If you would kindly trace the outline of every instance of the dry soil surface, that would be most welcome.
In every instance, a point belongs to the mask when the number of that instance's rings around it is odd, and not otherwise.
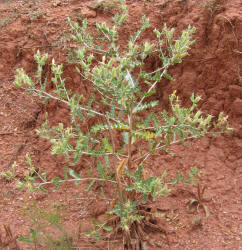
[[[201,170],[203,174],[199,185],[206,187],[204,196],[211,215],[207,217],[202,209],[191,211],[187,209],[187,201],[196,195],[196,187],[189,188],[177,187],[170,196],[159,200],[154,204],[166,213],[160,223],[166,231],[169,242],[165,236],[154,232],[147,234],[151,240],[146,249],[214,249],[242,249],[241,242],[242,232],[241,217],[242,131],[242,80],[241,75],[242,59],[242,2],[238,0],[182,0],[130,1],[126,0],[130,15],[123,31],[121,42],[140,26],[140,16],[145,14],[149,17],[152,28],[159,27],[164,23],[176,29],[176,34],[180,34],[189,24],[196,27],[195,42],[190,52],[190,56],[186,57],[183,63],[172,68],[169,72],[177,81],[162,80],[157,90],[157,96],[162,102],[162,109],[168,107],[168,95],[176,90],[186,106],[193,92],[203,97],[200,106],[204,112],[209,112],[216,116],[222,110],[229,116],[229,123],[234,129],[233,133],[216,138],[208,137],[195,141],[191,141],[187,147],[180,145],[174,147],[175,157],[163,154],[150,161],[150,171],[157,174],[167,169],[168,175],[172,176],[178,171],[186,174],[194,165]],[[46,52],[58,62],[64,64],[67,86],[85,96],[89,96],[89,88],[76,72],[73,66],[67,63],[66,58],[68,44],[64,37],[68,33],[67,16],[75,18],[80,11],[91,23],[110,20],[112,15],[101,8],[94,10],[87,7],[90,1],[67,0],[59,1],[36,0],[28,1],[14,1],[0,0],[0,172],[9,170],[14,162],[18,163],[16,179],[21,179],[26,169],[25,154],[29,153],[35,165],[47,171],[48,177],[63,176],[63,168],[66,164],[61,157],[56,157],[50,154],[50,144],[37,136],[35,131],[45,119],[45,112],[48,111],[51,124],[66,121],[68,111],[65,106],[53,101],[43,106],[37,97],[26,96],[23,91],[16,88],[13,84],[16,69],[22,67],[32,76],[35,72],[36,66],[32,57],[38,49],[42,52]],[[31,193],[15,189],[15,180],[8,182],[2,178],[0,182],[0,245],[6,243],[6,249],[16,249],[14,238],[28,235],[32,221],[23,214],[23,208],[35,201],[39,207],[48,208],[49,201],[60,206],[65,212],[64,224],[67,231],[74,236],[81,224],[81,232],[90,229],[91,218],[102,218],[107,205],[101,196],[87,202],[83,190],[85,186],[63,185],[58,191],[45,194],[39,192]],[[123,249],[120,243],[107,243],[93,244],[79,237],[77,244],[78,248],[95,249]],[[88,161],[84,159],[74,169],[82,174],[87,171]],[[18,242],[19,249],[34,249],[33,245]],[[150,69],[155,69],[157,58],[151,58],[149,64]],[[10,226],[12,236],[3,229]],[[142,39],[154,39],[149,34]],[[74,193],[84,200],[74,199]],[[46,74],[50,73],[48,68]]]

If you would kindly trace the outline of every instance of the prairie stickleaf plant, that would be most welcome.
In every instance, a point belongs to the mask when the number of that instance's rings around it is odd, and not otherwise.
[[[125,3],[121,0],[122,6],[120,12],[113,17],[111,26],[105,23],[97,23],[95,38],[90,32],[86,18],[80,25],[68,19],[72,41],[77,45],[73,51],[76,69],[85,83],[90,83],[86,86],[92,93],[90,99],[86,101],[85,97],[66,88],[65,81],[62,77],[63,65],[57,65],[53,59],[51,65],[52,79],[42,79],[42,70],[48,58],[47,54],[41,55],[39,51],[35,54],[35,60],[37,64],[37,73],[34,80],[28,76],[23,69],[18,69],[16,74],[15,85],[24,88],[30,93],[39,95],[46,103],[49,99],[55,99],[69,107],[70,113],[70,125],[66,127],[61,123],[55,127],[50,127],[47,114],[46,120],[37,131],[38,135],[49,140],[52,144],[52,154],[64,154],[67,161],[74,165],[81,161],[83,156],[98,158],[96,165],[98,177],[84,176],[82,177],[72,169],[65,171],[65,179],[56,178],[49,180],[38,171],[35,182],[22,181],[21,186],[44,189],[45,185],[55,183],[57,188],[62,182],[71,181],[77,183],[81,181],[88,181],[87,190],[97,182],[113,185],[116,192],[113,192],[112,204],[107,212],[107,222],[101,224],[97,231],[104,230],[109,238],[119,232],[123,232],[125,246],[129,248],[135,248],[132,242],[135,238],[140,246],[145,239],[143,230],[145,226],[152,226],[151,219],[152,215],[145,210],[149,203],[162,196],[169,195],[171,186],[175,183],[166,181],[166,171],[160,176],[145,176],[145,169],[149,168],[147,159],[156,155],[162,150],[167,151],[169,146],[173,144],[182,143],[193,138],[199,138],[209,133],[217,134],[230,131],[226,117],[221,113],[217,120],[210,115],[204,115],[197,107],[200,97],[192,94],[190,107],[183,107],[175,91],[169,97],[171,112],[164,111],[152,112],[152,108],[159,105],[159,100],[154,100],[156,85],[160,83],[163,77],[173,80],[168,73],[169,67],[181,62],[184,57],[188,55],[188,50],[193,43],[192,36],[195,31],[194,27],[188,26],[176,41],[173,36],[174,28],[170,29],[164,24],[161,29],[153,29],[155,42],[142,42],[141,37],[150,26],[148,17],[142,17],[140,29],[127,39],[126,48],[120,48],[120,28],[125,24],[128,13]],[[162,65],[152,72],[145,70],[147,56],[157,55]],[[89,117],[95,117],[95,123],[87,129],[83,126]],[[46,92],[46,86],[51,81],[55,87],[54,91]],[[142,153],[138,156],[134,155],[134,151],[140,149],[138,145],[142,145]],[[117,139],[119,133],[123,139],[122,146]]]

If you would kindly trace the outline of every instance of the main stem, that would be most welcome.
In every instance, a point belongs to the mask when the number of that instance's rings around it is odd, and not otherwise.
[[[129,126],[128,141],[128,161],[127,166],[129,171],[131,170],[132,166],[132,141],[133,125],[133,104],[131,101],[130,110],[130,115],[128,117]],[[127,196],[129,200],[133,201],[134,199],[133,193],[131,192],[132,193],[128,193]],[[128,178],[128,184],[130,187],[131,183],[131,179],[129,178]]]
[[[121,206],[122,208],[123,206],[124,198],[121,185],[120,178],[118,174],[118,170],[116,165],[115,170],[115,176],[117,183],[117,190],[119,199]],[[113,158],[115,154],[116,150],[115,144],[112,132],[112,129],[111,128],[109,118],[107,113],[106,116],[106,120],[108,125],[109,131],[110,136],[112,144],[113,152],[112,160],[112,164],[114,164]]]
[[[132,125],[133,121],[133,105],[131,102],[130,110],[130,114],[128,118],[129,119],[128,123],[129,121],[129,127],[128,142],[128,169],[130,170],[132,166],[132,158],[131,160],[132,154],[131,150],[132,142],[132,132],[133,126],[132,128],[133,123]]]

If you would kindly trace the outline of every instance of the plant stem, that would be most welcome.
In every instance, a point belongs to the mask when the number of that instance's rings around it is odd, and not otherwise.
[[[115,178],[117,182],[117,190],[120,203],[123,208],[123,198],[124,198],[121,186],[121,184],[120,180],[117,165],[116,167],[114,161],[112,161],[114,167],[115,173]],[[111,156],[114,156],[116,151],[115,142],[113,136],[113,134],[111,128],[109,118],[107,113],[105,117],[108,125],[108,127],[110,136],[112,144],[113,151],[113,155]],[[120,160],[122,160],[119,157],[117,158]],[[113,160],[113,157],[112,158]]]
[[[35,88],[31,88],[33,89],[29,89],[39,95],[40,94],[45,95],[45,97],[48,97],[52,99],[57,100],[60,102],[64,103],[69,106],[69,102],[67,101],[52,95],[44,91],[41,91]],[[97,111],[91,109],[85,108],[79,105],[79,109],[85,111],[90,112],[97,115],[104,117],[105,117],[105,114],[103,114]],[[118,123],[118,121],[111,117],[109,118],[112,119],[114,121]]]
[[[44,185],[51,184],[59,183],[68,182],[84,181],[90,180],[101,181],[106,182],[110,182],[115,184],[118,182],[111,180],[104,179],[98,178],[78,178],[76,179],[60,180],[57,182],[47,181],[49,182],[44,182],[36,184],[36,187],[39,188]]]
[[[108,114],[107,113],[105,117],[106,119],[109,131],[109,134],[110,136],[113,149],[113,154],[115,154],[116,150],[115,144],[111,128]]]
[[[130,115],[128,117],[129,127],[128,142],[128,169],[130,170],[132,166],[132,162],[131,159],[132,155],[131,154],[132,138],[132,130],[133,114],[133,105],[131,102],[130,111]]]
[[[146,97],[145,94],[141,99],[137,105],[134,109],[133,111],[135,112],[142,103]],[[169,64],[168,64],[166,65],[160,69],[158,70],[164,69],[160,77],[161,79],[169,66]],[[152,85],[147,92],[148,93],[150,93],[156,85],[158,82],[159,81],[155,81]],[[155,71],[151,73],[157,72]]]

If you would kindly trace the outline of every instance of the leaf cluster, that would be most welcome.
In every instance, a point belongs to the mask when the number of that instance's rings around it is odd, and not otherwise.
[[[150,177],[144,181],[142,173],[143,167],[144,166],[140,166],[133,174],[126,170],[126,174],[132,179],[135,179],[132,185],[125,189],[128,191],[135,190],[137,190],[135,191],[142,194],[142,201],[145,205],[148,199],[148,196],[151,195],[152,199],[155,200],[156,198],[164,196],[169,194],[170,190],[165,182],[166,172],[165,170],[160,178],[154,177]]]

